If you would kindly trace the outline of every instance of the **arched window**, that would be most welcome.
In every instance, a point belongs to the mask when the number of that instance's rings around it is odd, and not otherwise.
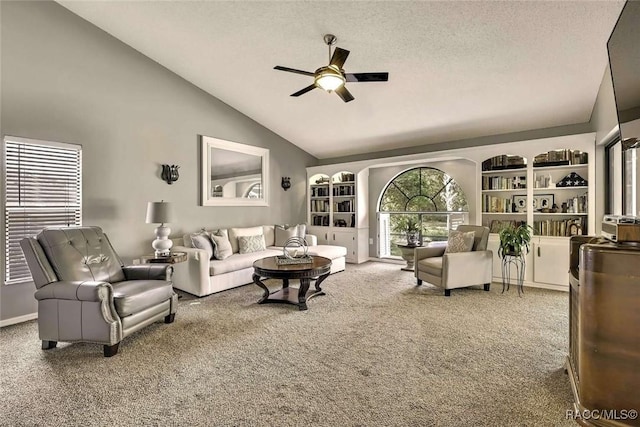
[[[438,169],[427,167],[417,167],[401,173],[391,180],[382,193],[378,208],[380,237],[379,241],[381,257],[388,256],[401,255],[395,243],[406,243],[407,228],[411,223],[415,224],[423,243],[440,240],[446,240],[450,229],[455,228],[460,224],[468,221],[468,204],[464,193],[460,187],[450,176]]]
[[[244,197],[247,198],[254,199],[258,198],[262,198],[262,191],[261,184],[262,183],[258,182],[253,184],[249,187],[245,193]]]

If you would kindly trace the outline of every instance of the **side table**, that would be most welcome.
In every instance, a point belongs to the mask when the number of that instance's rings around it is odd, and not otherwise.
[[[141,264],[149,264],[153,263],[164,264],[174,264],[183,262],[187,261],[188,257],[187,252],[173,252],[168,256],[155,256],[154,254],[141,256],[140,261]],[[178,299],[182,298],[182,295],[178,294]]]
[[[144,255],[140,259],[141,264],[156,263],[174,264],[187,261],[187,254],[184,252],[174,252],[167,256]]]
[[[515,270],[515,278],[519,296],[524,293],[523,286],[524,276],[526,263],[524,255],[505,255],[502,261],[502,286],[503,284],[502,294],[505,290],[505,287],[508,292],[511,279],[511,274],[512,266]]]
[[[410,245],[396,244],[401,251],[401,256],[406,262],[406,266],[401,268],[401,270],[406,271],[414,271],[414,267],[415,249],[421,246],[415,245]]]

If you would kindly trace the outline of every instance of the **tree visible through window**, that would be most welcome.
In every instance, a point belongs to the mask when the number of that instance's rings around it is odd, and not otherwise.
[[[389,255],[400,255],[394,243],[404,243],[407,225],[411,220],[417,223],[423,242],[446,240],[449,230],[466,221],[468,214],[468,204],[464,193],[457,183],[449,176],[438,169],[426,167],[419,167],[405,171],[393,179],[384,190],[379,205],[381,224],[380,230],[381,256]]]

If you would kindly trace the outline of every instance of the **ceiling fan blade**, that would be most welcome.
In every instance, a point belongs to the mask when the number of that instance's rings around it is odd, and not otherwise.
[[[388,81],[388,72],[377,72],[373,73],[349,73],[345,74],[346,80],[348,82],[384,82]]]
[[[314,77],[314,73],[306,71],[279,66],[275,66],[274,69],[282,71],[290,72]]]
[[[345,102],[349,102],[355,99],[345,86],[344,85],[335,90],[335,93]]]
[[[316,87],[315,84],[313,84],[300,90],[299,91],[292,94],[289,96],[296,97],[297,97],[306,93],[312,90]]]
[[[334,65],[336,66],[340,69],[342,69],[345,62],[350,52],[350,51],[336,47],[330,61],[330,65]]]

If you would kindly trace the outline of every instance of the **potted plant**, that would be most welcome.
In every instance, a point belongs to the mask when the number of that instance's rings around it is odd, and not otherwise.
[[[515,256],[520,256],[530,251],[531,232],[532,230],[531,226],[524,223],[519,225],[510,224],[500,230],[499,234],[500,244],[498,251],[498,255],[502,258],[508,255]]]
[[[407,245],[412,246],[417,246],[421,245],[420,232],[420,228],[418,223],[416,219],[412,217],[408,217],[405,228],[406,234]]]

